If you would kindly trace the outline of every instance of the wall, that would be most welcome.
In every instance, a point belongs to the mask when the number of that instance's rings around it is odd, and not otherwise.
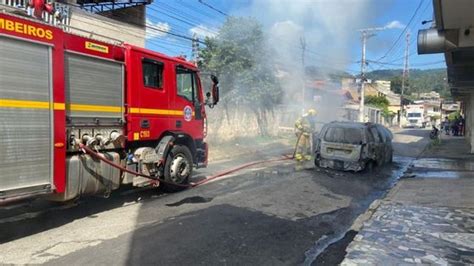
[[[474,154],[474,93],[471,93],[464,97],[465,109],[465,119],[466,123],[465,128],[465,137],[468,143],[470,143],[470,152]]]
[[[112,19],[117,20],[134,25],[145,25],[146,13],[146,6],[144,5],[140,5],[142,6],[137,6],[119,9],[117,10],[101,12],[100,15],[108,17]]]
[[[144,27],[135,26],[135,24],[129,24],[113,19],[105,17],[100,15],[87,12],[77,7],[71,7],[70,27],[86,30],[93,33],[106,36],[110,38],[117,39],[124,42],[141,47],[145,47],[145,37],[146,33]],[[89,34],[79,30],[72,29],[71,32],[81,35],[91,36]],[[107,40],[107,38],[92,35],[92,37],[102,40]]]

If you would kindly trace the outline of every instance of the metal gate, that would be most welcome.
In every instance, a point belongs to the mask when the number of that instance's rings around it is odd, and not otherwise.
[[[0,198],[4,198],[37,192],[51,189],[53,163],[52,162],[52,131],[53,125],[51,103],[51,50],[49,46],[0,36]]]

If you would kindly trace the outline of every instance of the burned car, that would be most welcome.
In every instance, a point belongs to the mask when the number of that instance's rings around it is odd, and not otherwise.
[[[379,124],[351,122],[332,122],[323,126],[319,134],[315,139],[314,149],[315,151],[315,165],[324,168],[332,168],[337,170],[354,171],[360,171],[366,169],[370,170],[376,165],[380,165],[392,161],[393,155],[393,151],[392,142],[393,136],[389,129]]]

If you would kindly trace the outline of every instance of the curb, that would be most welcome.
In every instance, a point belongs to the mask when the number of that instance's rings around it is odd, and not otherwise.
[[[381,199],[377,199],[372,202],[367,210],[356,218],[349,230],[352,230],[358,232],[363,228],[364,223],[370,219],[381,204],[383,200]]]
[[[350,230],[355,230],[353,231],[359,232],[362,228],[365,222],[372,218],[373,215],[383,202],[388,202],[393,195],[397,193],[400,188],[398,180],[390,189],[386,191],[384,195],[378,199],[374,200],[369,206],[367,210],[356,218],[350,228]],[[418,155],[408,164],[406,169],[403,172],[398,178],[399,179],[405,175],[412,166],[413,162],[419,159],[430,149],[429,142]]]

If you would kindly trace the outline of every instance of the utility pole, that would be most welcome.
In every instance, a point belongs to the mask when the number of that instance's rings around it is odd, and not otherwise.
[[[406,41],[405,56],[403,73],[402,82],[401,92],[400,103],[400,126],[401,124],[401,118],[403,115],[403,109],[404,111],[403,105],[403,101],[406,83],[408,78],[409,71],[408,66],[409,49],[410,43],[410,33],[411,32],[407,31],[406,36]]]
[[[367,31],[363,29],[362,34],[362,56],[361,65],[360,86],[360,95],[359,116],[359,122],[364,122],[365,118],[364,119],[364,114],[365,94],[365,90],[364,86],[365,80],[365,76],[366,56],[366,44],[368,36]]]
[[[367,39],[376,35],[373,32],[384,30],[387,29],[384,27],[378,27],[374,28],[369,28],[357,30],[362,33],[362,58],[361,62],[360,89],[360,93],[359,116],[359,121],[361,122],[365,122],[364,108],[365,102],[365,91],[364,84],[366,80],[365,74],[366,70],[366,47]]]
[[[302,52],[302,59],[301,57],[302,63],[302,113],[304,116],[305,110],[305,58],[306,42],[304,37],[303,35],[300,39],[300,41]]]
[[[192,41],[192,59],[196,64],[196,65],[198,64],[200,59],[199,48],[199,39],[197,35],[198,34],[193,34]]]

